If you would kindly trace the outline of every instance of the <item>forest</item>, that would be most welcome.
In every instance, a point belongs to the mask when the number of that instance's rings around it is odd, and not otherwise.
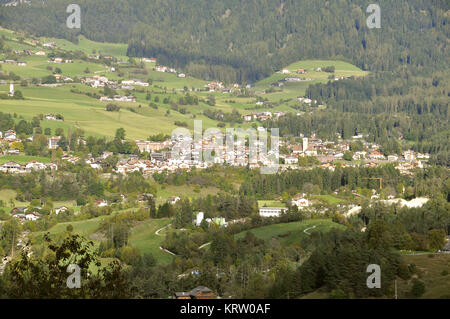
[[[450,7],[446,0],[379,1],[382,13],[380,29],[369,29],[366,24],[366,1],[284,0],[277,1],[265,0],[228,0],[224,1],[180,0],[107,0],[99,2],[79,1],[82,19],[81,29],[70,29],[65,26],[67,15],[66,10],[69,0],[49,0],[42,3],[33,1],[31,5],[1,8],[0,22],[3,27],[22,30],[38,36],[49,36],[62,37],[75,41],[78,34],[99,41],[128,43],[128,56],[152,56],[157,58],[159,63],[182,69],[195,76],[232,82],[252,82],[267,76],[286,65],[301,59],[338,59],[350,61],[364,70],[385,71],[413,67],[424,69],[439,69],[448,54],[445,47],[445,39],[448,35],[448,17],[445,13]]]

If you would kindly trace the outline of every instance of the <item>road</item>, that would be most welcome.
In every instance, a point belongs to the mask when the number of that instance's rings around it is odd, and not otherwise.
[[[303,231],[305,234],[310,235],[311,235],[308,231],[307,233],[308,230],[313,229],[317,227],[317,225],[315,225],[313,226],[308,228]]]

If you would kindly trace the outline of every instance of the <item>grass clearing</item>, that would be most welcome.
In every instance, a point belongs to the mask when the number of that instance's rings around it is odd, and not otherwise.
[[[415,264],[420,273],[418,279],[422,281],[425,285],[425,292],[421,299],[443,298],[450,299],[450,269],[449,265],[450,261],[450,254],[433,254],[431,259],[428,253],[424,255],[403,255],[402,257],[405,262],[409,264]],[[398,282],[398,293],[400,298],[412,298],[409,294],[412,286],[412,279],[406,281],[399,279]],[[447,271],[447,275],[443,275],[443,271]]]
[[[139,223],[132,229],[131,234],[129,240],[129,244],[134,247],[140,250],[141,254],[150,253],[156,258],[159,264],[169,264],[172,260],[172,256],[169,254],[164,252],[159,248],[165,238],[164,235],[156,235],[155,232],[159,229],[165,227],[173,221],[170,219],[148,219],[144,221]]]
[[[345,228],[345,226],[332,222],[331,219],[311,219],[302,221],[286,223],[282,223],[265,226],[249,230],[251,232],[257,237],[266,241],[270,240],[273,238],[279,241],[282,245],[287,246],[297,242],[310,235],[304,232],[307,228],[309,233],[316,231],[322,232],[326,232],[334,228]],[[235,239],[239,239],[244,238],[246,231],[244,231],[235,235]]]

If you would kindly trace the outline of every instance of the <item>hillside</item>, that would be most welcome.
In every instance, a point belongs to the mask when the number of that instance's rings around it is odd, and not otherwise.
[[[331,74],[337,77],[364,76],[368,73],[348,63],[340,61],[314,61],[306,60],[298,61],[286,67],[292,74],[274,73],[269,77],[257,83],[251,94],[241,95],[234,93],[212,92],[205,90],[206,81],[189,76],[182,78],[173,73],[160,72],[154,71],[155,63],[143,63],[125,57],[126,45],[95,42],[80,36],[77,45],[63,39],[40,37],[31,37],[23,33],[0,28],[0,35],[3,39],[4,49],[0,54],[0,60],[7,59],[24,62],[26,66],[5,63],[1,64],[0,77],[6,80],[0,86],[0,93],[8,94],[11,78],[25,98],[24,100],[10,99],[3,100],[0,106],[1,112],[13,112],[28,120],[40,114],[63,114],[64,121],[43,120],[43,128],[50,128],[53,133],[58,127],[67,132],[69,127],[73,129],[82,129],[87,135],[113,137],[119,125],[126,130],[128,139],[145,139],[149,136],[160,133],[169,134],[177,127],[176,121],[186,123],[188,128],[193,129],[193,118],[203,121],[203,127],[216,127],[221,122],[227,127],[236,125],[247,129],[253,123],[245,123],[242,119],[242,115],[253,112],[272,111],[290,112],[295,111],[294,104],[300,105],[296,98],[303,95],[310,84],[327,82]],[[95,88],[79,83],[79,79],[94,76],[104,76],[114,81],[127,80],[131,78],[152,82],[147,88],[136,88],[132,91],[118,90],[118,93],[135,95],[137,99],[136,103],[115,103],[122,107],[120,112],[109,112],[105,110],[106,102],[99,101],[99,96],[105,95],[103,88]],[[56,72],[75,81],[67,83],[59,83],[55,86],[40,86],[35,84],[50,76],[58,74]],[[295,71],[301,67],[307,69],[302,77],[308,77],[307,81],[291,83],[283,80],[287,77],[300,77]],[[198,97],[199,103],[195,105],[180,105],[179,100],[187,94]],[[73,58],[73,63],[53,63],[49,57],[67,56]],[[111,55],[116,61],[90,59],[93,53],[98,54]],[[317,72],[317,67],[335,66],[335,73]],[[24,54],[25,50],[46,52],[44,56]],[[285,87],[273,90],[272,82],[285,82]],[[232,114],[236,112],[230,120],[221,120],[220,114]],[[257,100],[264,100],[271,104],[257,105]],[[55,43],[53,48],[43,47],[44,43]],[[214,106],[209,105],[207,100],[214,96]],[[205,117],[205,111],[211,112]],[[15,50],[20,54],[12,54]],[[112,71],[112,65],[116,70]]]

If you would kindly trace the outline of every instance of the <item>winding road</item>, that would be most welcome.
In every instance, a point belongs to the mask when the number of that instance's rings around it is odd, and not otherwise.
[[[304,234],[311,235],[308,231],[307,233],[308,230],[313,229],[317,227],[317,225],[314,225],[314,226],[307,228],[302,232],[306,233]]]
[[[161,235],[160,232],[161,231],[167,228],[173,224],[169,224],[155,231],[155,235],[159,236],[163,236],[165,235]],[[166,249],[161,246],[160,245],[159,249],[174,256],[176,256],[176,254]]]

